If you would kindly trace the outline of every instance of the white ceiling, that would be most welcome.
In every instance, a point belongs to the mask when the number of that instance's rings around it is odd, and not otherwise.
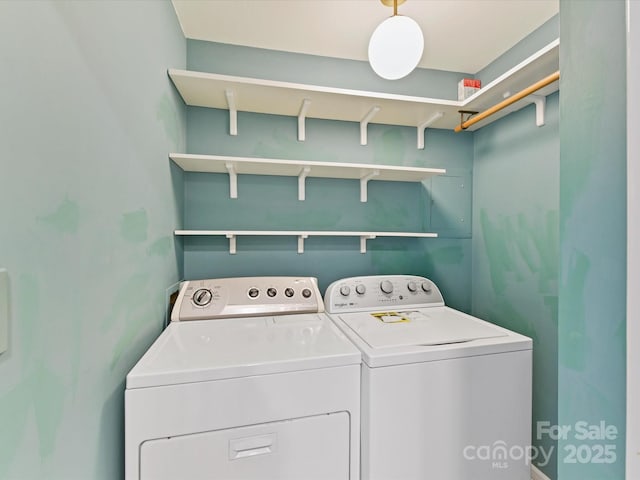
[[[385,6],[378,0],[172,0],[184,34],[188,38],[277,50],[366,61],[369,37],[377,25],[393,13],[393,9]],[[410,16],[420,24],[425,38],[425,48],[420,67],[475,74],[558,12],[559,0],[408,0],[398,7],[399,14]]]

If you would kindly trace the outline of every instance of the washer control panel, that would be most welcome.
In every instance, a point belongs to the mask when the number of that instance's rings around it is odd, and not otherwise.
[[[242,277],[186,281],[182,283],[178,297],[172,311],[171,321],[198,320],[254,316],[275,314],[280,315],[291,313],[318,313],[324,311],[324,305],[314,277]]]
[[[364,276],[341,279],[330,284],[325,293],[324,299],[326,311],[330,313],[342,313],[384,309],[410,308],[444,306],[444,300],[437,286],[430,280],[424,277],[405,275],[378,275],[376,276]]]

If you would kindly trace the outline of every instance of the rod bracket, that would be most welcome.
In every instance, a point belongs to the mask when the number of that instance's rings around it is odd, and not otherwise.
[[[540,127],[545,125],[545,117],[546,97],[541,95],[535,95],[531,94],[526,98],[529,102],[534,103],[536,108],[536,126]]]
[[[459,110],[460,116],[460,125],[462,130],[466,130],[468,128],[463,126],[463,124],[467,121],[474,115],[478,114],[480,112],[476,111],[464,110]],[[468,116],[465,120],[464,115],[468,115]]]

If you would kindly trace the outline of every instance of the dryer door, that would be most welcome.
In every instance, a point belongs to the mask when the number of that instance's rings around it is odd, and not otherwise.
[[[165,480],[186,479],[193,480],[218,478],[228,480],[349,480],[349,415],[345,412],[330,414],[263,424],[146,441],[141,445],[141,480]]]

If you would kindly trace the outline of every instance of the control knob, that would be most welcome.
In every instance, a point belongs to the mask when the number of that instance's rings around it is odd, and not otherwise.
[[[391,294],[393,291],[393,285],[391,281],[387,280],[384,280],[380,282],[380,288],[383,293],[387,294]]]
[[[364,284],[358,284],[355,288],[357,294],[362,295],[366,292],[366,288]]]
[[[430,283],[428,282],[423,282],[421,286],[422,290],[426,293],[429,294],[432,292],[432,288]]]
[[[312,294],[311,290],[307,288],[304,288],[302,291],[302,296],[305,298],[310,298]]]
[[[411,292],[416,292],[417,290],[417,286],[415,282],[413,281],[409,281],[407,285],[407,289]]]
[[[212,292],[208,289],[202,288],[199,289],[193,294],[192,299],[193,302],[196,306],[203,307],[207,305],[211,302],[212,298]]]
[[[345,285],[344,285],[340,287],[340,294],[345,297],[349,296],[350,292],[351,291],[349,286]]]

